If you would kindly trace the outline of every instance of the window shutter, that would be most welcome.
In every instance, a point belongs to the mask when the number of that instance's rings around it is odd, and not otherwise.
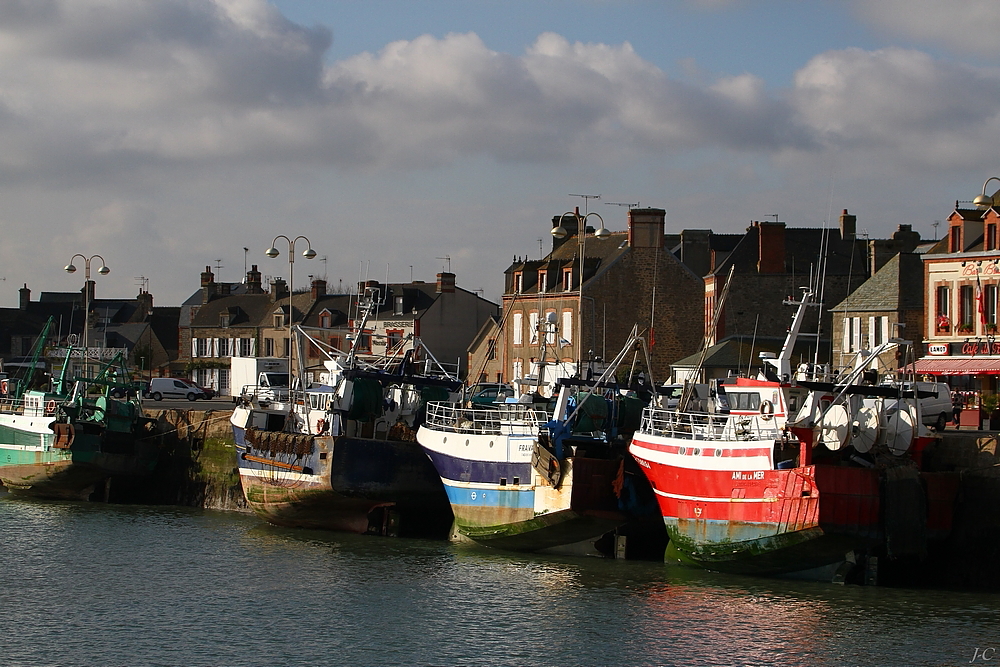
[[[249,341],[250,343],[249,348],[250,352],[248,356],[256,356],[256,342],[257,344],[256,338],[250,338]]]
[[[192,336],[191,343],[192,341],[191,358],[198,358],[198,339],[193,337]]]

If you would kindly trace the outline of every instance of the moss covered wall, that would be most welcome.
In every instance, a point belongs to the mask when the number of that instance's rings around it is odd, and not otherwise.
[[[228,510],[248,511],[241,487],[236,465],[234,443],[229,419],[231,411],[209,411],[169,409],[147,411],[147,416],[158,419],[158,439],[161,450],[157,465],[150,478],[134,479],[112,479],[108,497],[110,502],[152,504],[168,504]]]

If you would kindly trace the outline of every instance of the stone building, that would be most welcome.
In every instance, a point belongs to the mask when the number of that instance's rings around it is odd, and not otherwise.
[[[281,278],[271,278],[268,291],[264,290],[260,273],[254,264],[243,284],[217,284],[209,266],[201,276],[202,288],[186,301],[182,318],[188,322],[181,327],[181,361],[185,363],[185,373],[204,386],[210,386],[226,396],[230,391],[230,358],[251,356],[287,358],[289,354],[291,327],[302,324],[321,343],[346,351],[355,337],[363,355],[382,356],[412,344],[410,335],[418,336],[439,360],[463,368],[467,347],[484,322],[497,315],[497,305],[456,286],[454,273],[440,273],[436,283],[418,282],[384,285],[372,280],[359,286],[362,294],[366,288],[373,290],[379,305],[363,331],[358,331],[360,318],[357,294],[328,294],[326,281],[314,278],[308,291],[290,294],[287,283]],[[305,349],[307,366],[314,370],[325,357],[316,346],[311,344]]]
[[[825,304],[840,304],[896,254],[915,250],[921,239],[908,225],[901,225],[890,239],[866,239],[856,233],[856,218],[844,209],[837,229],[788,227],[782,222],[754,222],[730,251],[718,254],[704,279],[705,310],[704,329],[712,345],[730,339],[782,339],[790,324],[795,307],[785,304],[785,300],[799,300],[804,286],[813,285],[820,291]],[[828,306],[807,320],[802,330],[815,341],[803,352],[802,357],[828,359],[834,337],[834,316]],[[715,327],[711,330],[711,322],[730,270],[734,278]]]
[[[623,232],[598,233],[585,222],[592,215],[566,214],[552,218],[552,230],[565,230],[554,237],[551,253],[538,260],[516,258],[506,271],[502,315],[497,323],[487,323],[477,337],[478,345],[471,350],[470,379],[511,382],[537,373],[544,354],[546,377],[587,375],[593,362],[609,361],[621,350],[634,326],[647,333],[654,379],[664,379],[672,361],[696,351],[701,340],[701,330],[690,323],[702,321],[702,280],[670,252],[664,239],[664,209],[631,209],[628,214],[628,229]]]
[[[869,279],[842,301],[831,308],[833,329],[833,364],[839,368],[845,368],[860,350],[870,350],[894,337],[913,341],[912,358],[906,358],[907,351],[903,348],[887,351],[879,363],[882,369],[895,370],[923,355],[924,303],[923,289],[924,268],[920,253],[899,253],[887,262]]]
[[[91,280],[83,289],[71,292],[41,292],[37,301],[31,301],[31,291],[26,284],[19,290],[18,308],[0,308],[0,354],[9,372],[28,355],[49,317],[53,322],[47,341],[50,367],[61,368],[65,355],[65,346],[71,342],[78,350],[86,337],[89,359],[109,361],[120,352],[124,352],[128,364],[138,376],[146,377],[168,372],[172,361],[177,357],[177,308],[154,307],[152,294],[143,289],[133,298],[97,298],[95,281]]]

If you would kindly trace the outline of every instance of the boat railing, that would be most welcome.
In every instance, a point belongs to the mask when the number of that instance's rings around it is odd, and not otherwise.
[[[494,407],[484,408],[468,408],[457,402],[430,402],[427,406],[425,426],[439,430],[459,433],[509,435],[536,435],[551,418],[544,410],[537,410],[528,405],[512,403],[508,404],[498,404]]]
[[[24,414],[25,408],[25,403],[23,399],[5,398],[0,398],[0,414]]]
[[[768,419],[761,415],[702,413],[679,412],[650,406],[644,409],[640,432],[661,436],[692,440],[741,440],[745,441],[774,440],[780,436],[780,430],[772,417]]]

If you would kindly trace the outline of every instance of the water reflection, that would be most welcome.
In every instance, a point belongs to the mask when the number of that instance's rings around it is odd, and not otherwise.
[[[5,664],[236,664],[259,665],[371,664],[622,665],[779,665],[968,664],[974,647],[996,645],[1000,616],[995,595],[855,587],[739,577],[653,563],[504,553],[472,545],[282,529],[262,524],[254,516],[197,510],[27,501],[0,499],[1,594],[6,602],[0,623]]]

